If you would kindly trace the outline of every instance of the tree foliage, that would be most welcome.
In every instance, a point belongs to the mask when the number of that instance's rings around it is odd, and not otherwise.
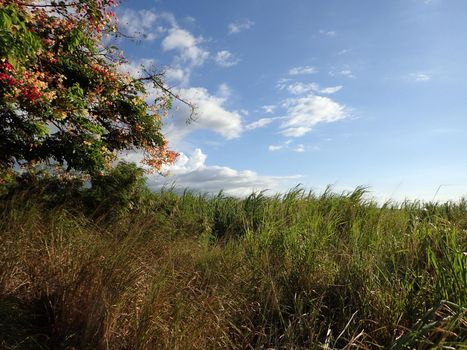
[[[177,153],[167,150],[167,143],[161,132],[161,118],[171,107],[172,94],[164,86],[160,75],[154,75],[139,79],[121,72],[118,67],[125,61],[115,46],[105,45],[104,36],[116,32],[116,21],[112,8],[117,5],[115,0],[76,0],[56,1],[0,0],[0,170],[10,169],[14,164],[30,165],[39,162],[53,162],[93,175],[109,168],[120,150],[139,149],[145,152],[145,162],[157,171],[164,164],[174,162]],[[153,102],[147,102],[145,94],[148,81],[153,82],[161,93]]]

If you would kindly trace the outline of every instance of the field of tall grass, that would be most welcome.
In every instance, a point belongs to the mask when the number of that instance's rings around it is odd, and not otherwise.
[[[242,199],[222,195],[212,196],[166,190],[151,194],[137,175],[96,181],[91,188],[65,187],[52,183],[3,189],[0,204],[0,349],[9,349],[431,349],[460,349],[467,344],[467,201],[439,204],[411,202],[379,205],[365,199],[365,189],[359,188],[350,193],[337,194],[327,191],[319,195],[296,188],[282,195],[268,196],[258,192]]]

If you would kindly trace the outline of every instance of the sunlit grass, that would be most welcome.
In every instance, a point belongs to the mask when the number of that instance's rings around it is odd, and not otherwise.
[[[112,197],[89,208],[89,198],[50,203],[42,195],[20,190],[0,202],[0,229],[2,240],[0,251],[0,349],[246,349],[251,348],[318,349],[367,348],[424,349],[442,346],[456,348],[467,338],[466,310],[467,304],[467,203],[424,204],[412,203],[379,205],[365,199],[362,187],[348,194],[335,194],[329,191],[319,195],[296,188],[283,195],[270,197],[258,192],[244,199],[223,196],[205,196],[186,191],[180,195],[168,189],[156,194],[145,193],[140,200],[118,210],[102,210],[113,206]]]

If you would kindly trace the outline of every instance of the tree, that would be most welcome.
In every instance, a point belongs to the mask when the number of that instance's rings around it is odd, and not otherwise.
[[[139,149],[145,153],[145,162],[157,171],[164,164],[174,162],[177,154],[167,149],[167,143],[161,132],[161,117],[169,111],[174,95],[164,86],[161,75],[156,74],[137,79],[119,71],[119,66],[125,61],[116,47],[104,44],[104,35],[116,32],[115,16],[112,10],[117,0],[74,0],[58,1],[0,0],[0,170],[11,169],[15,163],[27,165],[39,162],[57,163],[88,174],[96,174],[108,169],[120,150]],[[148,81],[152,82],[161,92],[154,102],[148,103],[145,96]]]

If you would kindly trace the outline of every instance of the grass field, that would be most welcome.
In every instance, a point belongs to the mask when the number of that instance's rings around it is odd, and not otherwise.
[[[28,189],[14,191],[0,200],[0,349],[381,349],[461,349],[467,338],[467,202],[436,204],[409,203],[377,205],[364,199],[364,189],[345,194],[334,194],[330,191],[318,195],[296,188],[285,194],[269,197],[257,192],[245,199],[168,191],[151,194],[145,191],[137,195],[84,197],[79,195],[57,200],[40,191]]]

